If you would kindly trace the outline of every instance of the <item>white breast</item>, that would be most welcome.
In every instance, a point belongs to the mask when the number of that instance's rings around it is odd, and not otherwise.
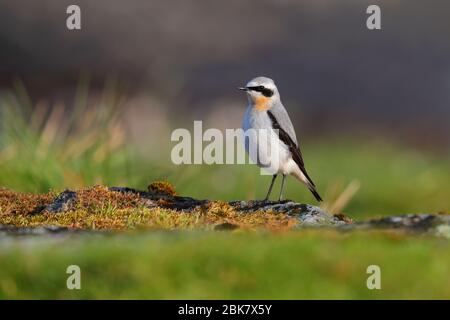
[[[279,173],[288,174],[292,172],[295,168],[292,167],[293,162],[290,151],[286,145],[281,141],[276,133],[272,128],[272,124],[271,120],[265,111],[259,111],[249,106],[246,111],[243,122],[243,129],[246,133],[245,146],[246,150],[249,154],[250,159],[259,166],[265,169],[271,174]]]

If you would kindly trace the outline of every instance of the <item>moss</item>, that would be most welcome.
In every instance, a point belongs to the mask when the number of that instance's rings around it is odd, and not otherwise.
[[[142,200],[139,195],[131,192],[126,193],[114,191],[110,191],[107,187],[103,186],[94,186],[94,187],[86,189],[81,190],[77,192],[77,209],[84,209],[90,211],[97,211],[108,205],[111,209],[119,210],[124,209],[132,209],[137,207],[142,204]]]
[[[166,181],[156,181],[152,183],[148,186],[148,188],[149,192],[160,193],[166,194],[174,196],[177,195],[177,194],[173,186],[173,185]]]
[[[45,225],[54,225],[80,229],[123,230],[139,228],[174,229],[213,229],[218,225],[233,225],[238,229],[252,230],[259,229],[265,229],[279,231],[292,229],[297,223],[296,219],[281,213],[258,212],[244,213],[237,212],[228,203],[221,201],[213,201],[188,213],[162,208],[161,206],[168,205],[167,200],[158,200],[154,208],[148,206],[147,199],[143,199],[136,193],[127,193],[112,191],[102,185],[77,191],[77,197],[75,203],[70,206],[69,210],[63,213],[53,213],[42,210],[56,198],[57,194],[53,192],[39,195],[19,193],[7,190],[0,190],[0,224],[6,224],[24,227],[33,227]],[[153,190],[165,190],[173,195],[174,191],[170,184],[157,182],[153,184]]]
[[[38,194],[24,193],[14,192],[7,189],[0,189],[0,216],[9,215],[26,215],[33,214],[40,210],[46,206],[52,203],[56,196],[56,194],[52,192],[44,194]]]
[[[204,213],[200,210],[189,213],[184,213],[172,210],[157,208],[116,209],[108,203],[94,210],[78,209],[59,214],[50,213],[46,212],[33,215],[0,215],[0,224],[6,224],[24,227],[35,227],[45,225],[54,225],[80,229],[123,230],[141,228],[150,228],[174,230],[175,229],[200,229],[207,230],[212,229],[217,225],[230,224],[235,225],[240,229],[250,230],[265,229],[276,231],[290,230],[296,224],[294,219],[282,214],[258,213],[249,213],[243,214],[234,212],[230,212],[226,214],[220,214],[209,212]]]
[[[232,207],[227,203],[223,201],[211,201],[207,206],[206,211],[209,213],[214,214],[220,216],[225,216],[234,213],[234,208]]]

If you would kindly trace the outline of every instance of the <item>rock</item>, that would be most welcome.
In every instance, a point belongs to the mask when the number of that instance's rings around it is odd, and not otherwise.
[[[315,206],[293,202],[292,200],[286,200],[278,202],[273,201],[254,200],[250,201],[230,201],[228,203],[233,209],[244,213],[258,211],[270,211],[283,213],[294,216],[299,220],[299,226],[330,226],[346,224],[347,222],[340,218],[332,215]],[[113,187],[108,189],[112,191],[138,193],[142,199],[152,200],[153,207],[156,202],[159,207],[187,212],[192,211],[199,207],[203,207],[209,204],[212,200],[199,200],[188,197],[177,196],[163,193],[138,191],[133,189],[120,187]]]
[[[450,239],[450,225],[448,224],[444,224],[440,225],[437,225],[439,226],[435,227],[433,234],[436,236],[445,238]]]
[[[135,193],[139,193],[141,192],[137,190],[132,188],[126,187],[109,187],[108,189],[111,191],[127,193],[128,192]]]
[[[252,201],[233,201],[227,202],[233,209],[242,213],[260,211],[270,211],[288,214],[297,218],[300,226],[314,226],[341,225],[346,223],[344,220],[330,214],[317,207],[307,204],[302,204],[287,200],[279,202],[271,201],[254,200]],[[140,191],[132,188],[124,187],[111,187],[107,190],[116,192],[137,194],[142,199],[140,203],[146,207],[151,208],[158,207],[186,212],[191,212],[199,208],[207,207],[212,201],[210,200],[200,200],[189,197],[179,196],[167,193],[147,191]],[[44,210],[53,213],[68,211],[77,199],[77,195],[75,191],[66,190],[59,195],[52,204],[48,205]]]
[[[352,224],[348,224],[341,227],[341,230],[362,230],[371,229],[369,230],[378,229],[395,229],[409,232],[431,234],[446,237],[450,237],[450,214],[405,214],[403,215],[398,215],[379,218],[356,222]]]
[[[234,201],[226,202],[232,209],[243,214],[259,211],[284,213],[298,219],[298,228],[307,227],[326,226],[335,227],[339,230],[343,231],[373,229],[394,229],[411,232],[432,234],[450,238],[450,214],[409,214],[384,217],[363,221],[353,222],[343,215],[331,215],[320,208],[312,205],[296,203],[291,200],[286,200],[278,202],[272,201],[252,200],[250,201]],[[189,213],[200,208],[204,209],[214,202],[210,200],[202,200],[161,192],[160,190],[142,191],[126,187],[109,187],[109,191],[125,193],[131,193],[138,196],[138,204],[150,208],[159,207]],[[45,207],[44,211],[52,213],[64,212],[71,209],[77,201],[77,191],[64,190],[50,205]],[[215,230],[231,230],[235,226],[223,224],[215,226]],[[33,232],[52,232],[47,229],[33,230]],[[26,230],[19,232],[30,232]]]
[[[61,193],[58,196],[54,201],[53,203],[45,207],[43,210],[44,211],[52,213],[56,213],[68,211],[75,202],[77,198],[77,193],[73,191],[69,190],[66,190]]]
[[[54,226],[32,227],[19,227],[8,225],[0,225],[0,237],[11,236],[26,236],[33,235],[37,236],[44,235],[53,235],[65,233],[78,233],[82,231],[67,228],[65,227]]]
[[[296,217],[299,222],[299,226],[334,226],[348,223],[341,218],[332,215],[315,206],[297,203],[290,200],[285,200],[280,202],[270,201],[254,200],[252,201],[234,201],[226,202],[235,210],[243,213],[259,211],[269,211],[283,213]],[[132,188],[124,187],[109,187],[109,191],[125,193],[130,193],[137,194],[141,200],[140,204],[150,208],[158,207],[186,212],[191,212],[199,208],[207,207],[212,201],[210,200],[200,200],[189,197],[185,197],[156,191],[140,191]],[[77,192],[66,190],[55,199],[53,203],[47,206],[44,210],[51,213],[65,212],[73,206],[77,199]]]
[[[346,224],[345,221],[324,211],[318,207],[307,204],[302,204],[294,202],[290,200],[286,200],[279,202],[269,201],[256,200],[252,201],[232,201],[228,203],[237,210],[242,212],[263,211],[271,211],[283,213],[296,217],[299,221],[299,227],[314,226],[332,226]]]
[[[211,201],[205,200],[199,200],[188,197],[177,196],[175,195],[158,192],[150,192],[136,190],[131,188],[123,187],[110,187],[109,190],[112,191],[128,193],[127,192],[138,194],[142,199],[142,204],[148,207],[154,207],[156,206],[164,208],[188,212],[202,206],[206,205]]]

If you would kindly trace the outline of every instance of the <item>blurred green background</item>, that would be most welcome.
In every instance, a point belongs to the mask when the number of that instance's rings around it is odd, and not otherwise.
[[[339,234],[334,232],[322,230],[316,231],[277,234],[251,233],[216,233],[180,232],[125,235],[112,237],[90,236],[79,239],[54,239],[50,242],[37,239],[19,242],[0,250],[0,299],[10,298],[73,299],[294,299],[450,299],[450,279],[448,272],[450,265],[450,253],[448,240],[422,237],[400,237],[394,234],[366,233]],[[66,286],[67,275],[66,270],[69,265],[78,265],[81,269],[81,290],[68,290]],[[368,265],[378,265],[381,270],[381,290],[368,290],[366,283],[368,276],[367,269]]]
[[[152,180],[168,180],[182,196],[226,200],[263,198],[271,179],[253,165],[174,165],[170,159],[172,129],[181,128],[193,129],[193,120],[203,120],[203,128],[240,128],[247,99],[235,89],[260,74],[275,79],[299,137],[307,168],[325,201],[321,206],[332,213],[344,213],[356,220],[390,214],[449,212],[450,206],[450,71],[449,2],[444,0],[418,1],[307,0],[215,1],[205,0],[137,1],[77,0],[82,12],[82,31],[66,30],[66,9],[72,0],[0,1],[0,187],[27,192],[44,192],[102,184],[145,189]],[[408,236],[390,233],[347,234],[324,231],[304,231],[279,234],[260,232],[173,232],[56,239],[27,238],[23,239],[0,238],[0,298],[445,298],[449,299],[449,239]],[[68,291],[65,286],[67,265],[80,264],[84,279],[82,291]],[[287,180],[286,197],[296,201],[316,204],[302,184],[291,178]],[[365,287],[367,265],[376,263],[382,267],[382,291],[370,291]],[[370,32],[366,27],[366,7],[377,3],[382,9],[382,30]]]

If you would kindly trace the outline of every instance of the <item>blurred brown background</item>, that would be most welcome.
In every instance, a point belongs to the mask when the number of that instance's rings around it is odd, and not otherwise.
[[[191,127],[193,119],[204,119],[210,127],[239,127],[246,100],[236,88],[255,76],[264,75],[275,79],[280,89],[284,102],[299,128],[299,133],[309,139],[337,134],[367,137],[380,137],[438,150],[449,150],[450,144],[450,2],[442,0],[422,1],[400,0],[396,1],[324,0],[291,1],[285,0],[238,1],[184,0],[159,1],[63,0],[0,0],[0,90],[10,90],[16,78],[23,81],[33,100],[55,102],[72,100],[81,76],[89,76],[91,93],[102,89],[105,79],[118,78],[121,90],[127,97],[124,107],[129,109],[127,116],[136,137],[156,135],[159,140],[165,138],[161,133],[174,122],[178,126]],[[66,27],[66,9],[69,4],[79,4],[82,12],[82,31],[69,31]],[[366,7],[371,4],[379,4],[382,11],[382,31],[371,31],[366,28]]]

